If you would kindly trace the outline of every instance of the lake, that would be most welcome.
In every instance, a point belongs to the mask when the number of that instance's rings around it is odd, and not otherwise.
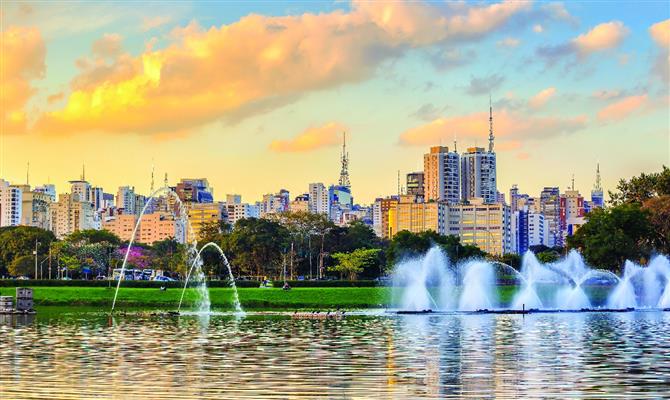
[[[44,309],[35,317],[0,317],[0,399],[116,398],[164,399],[179,398],[288,398],[295,397],[352,398],[495,397],[502,398],[537,397],[611,398],[619,394],[634,398],[656,398],[670,396],[670,312],[591,313],[516,315],[395,315],[372,311],[338,320],[292,319],[290,315],[248,314],[242,317],[228,315],[161,317],[140,313],[111,318],[103,312],[73,309]]]

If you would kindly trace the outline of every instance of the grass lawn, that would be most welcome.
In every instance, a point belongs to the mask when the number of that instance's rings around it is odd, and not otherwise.
[[[349,309],[379,307],[388,302],[390,298],[391,288],[364,287],[360,288],[346,287],[334,288],[294,288],[287,292],[277,288],[238,288],[238,294],[243,308],[252,309],[281,308],[315,308],[324,309],[341,307]],[[114,295],[114,288],[96,287],[34,287],[34,301],[36,306],[64,306],[71,305],[111,307]],[[176,308],[181,294],[181,290],[172,288],[164,291],[154,288],[122,288],[120,288],[116,307],[139,307]],[[233,290],[226,288],[209,288],[211,306],[216,309],[232,309]],[[188,309],[194,302],[197,297],[194,289],[187,289],[183,306]],[[15,288],[0,288],[0,295],[14,295]]]
[[[335,309],[339,307],[345,309],[378,308],[390,304],[392,297],[392,289],[388,287],[318,287],[316,288],[294,288],[289,291],[284,291],[279,288],[239,288],[238,293],[243,309]],[[90,306],[105,309],[111,307],[115,288],[97,287],[34,287],[34,300],[36,306]],[[176,309],[181,295],[181,289],[171,288],[165,291],[154,288],[125,288],[121,287],[117,301],[117,307],[139,307],[169,309]],[[228,288],[210,288],[209,292],[212,308],[221,310],[232,309],[233,290]],[[517,286],[498,286],[498,303],[510,304],[517,290]],[[609,291],[596,288],[588,291],[594,305],[604,302]],[[195,289],[188,289],[185,295],[183,308],[191,309],[197,297]],[[0,295],[14,295],[15,288],[0,288]]]

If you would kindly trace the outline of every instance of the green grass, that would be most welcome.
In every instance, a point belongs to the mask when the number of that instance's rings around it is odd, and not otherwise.
[[[289,291],[284,291],[279,288],[238,288],[239,298],[243,308],[248,309],[334,309],[339,307],[346,309],[375,308],[389,304],[392,298],[392,289],[388,287],[316,287],[314,288],[294,288]],[[97,287],[34,287],[34,301],[36,306],[89,306],[104,309],[111,307],[115,288]],[[141,307],[146,308],[176,309],[181,294],[181,289],[171,288],[165,291],[154,288],[121,288],[119,292],[117,308]],[[222,310],[232,308],[233,290],[228,288],[210,288],[209,292],[212,308]],[[504,304],[510,304],[517,290],[517,286],[498,286],[498,301]],[[589,292],[589,296],[595,304],[603,302],[610,291],[593,287]],[[197,297],[195,289],[187,289],[183,305],[186,310],[192,307]],[[15,288],[0,288],[0,295],[14,295]]]
[[[378,307],[389,302],[391,292],[390,288],[363,287],[363,288],[340,287],[336,288],[294,288],[288,292],[277,288],[239,288],[238,293],[242,306],[247,309],[292,308],[317,308],[322,309],[339,307],[348,309]],[[114,289],[95,287],[34,287],[34,301],[36,306],[88,306],[111,307],[114,295]],[[117,300],[117,307],[137,307],[176,308],[181,294],[181,289],[169,289],[164,291],[154,288],[121,288]],[[209,288],[211,306],[216,309],[232,309],[233,290],[226,288]],[[195,289],[187,289],[184,299],[184,308],[191,307],[197,297]],[[1,295],[14,295],[14,288],[0,290]]]

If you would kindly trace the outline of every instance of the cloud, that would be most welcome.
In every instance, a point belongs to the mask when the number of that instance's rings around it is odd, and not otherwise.
[[[93,42],[92,47],[92,53],[95,57],[104,58],[114,58],[121,54],[122,50],[122,37],[118,34],[105,34],[103,37]]]
[[[657,44],[658,46],[666,49],[670,49],[670,19],[666,19],[666,20],[656,23],[649,28],[649,31],[651,36]]]
[[[63,92],[59,92],[52,95],[49,95],[47,98],[47,102],[50,104],[56,103],[60,101],[64,98],[64,94]]]
[[[596,26],[588,32],[577,37],[572,42],[578,52],[582,55],[589,55],[593,53],[614,48],[618,46],[629,32],[622,22],[618,21],[611,21],[613,22],[603,23]]]
[[[414,117],[426,121],[430,121],[439,118],[440,114],[444,112],[449,106],[437,107],[431,103],[427,103],[420,106],[417,110],[410,114],[410,117]]]
[[[513,48],[517,47],[520,43],[520,40],[515,38],[509,37],[506,38],[501,40],[497,42],[497,46],[500,47]]]
[[[609,100],[621,97],[623,93],[619,90],[608,90],[602,89],[604,90],[598,90],[593,92],[591,96],[593,98],[599,100]]]
[[[488,76],[480,78],[471,77],[471,79],[468,86],[464,88],[467,93],[473,95],[478,95],[487,94],[497,89],[501,86],[505,79],[503,76],[497,74],[493,74]]]
[[[305,130],[295,137],[289,140],[276,140],[272,142],[269,147],[272,151],[281,153],[288,152],[306,152],[315,150],[326,147],[335,146],[341,142],[341,134],[348,130],[345,126],[337,122],[330,122],[326,124],[318,127],[311,127]]]
[[[537,56],[544,60],[547,65],[551,66],[559,62],[576,58],[582,60],[587,58],[595,53],[614,49],[620,45],[629,32],[622,22],[618,21],[612,21],[597,25],[587,32],[578,36],[570,41],[559,44],[539,47],[536,51]]]
[[[538,109],[542,107],[552,98],[553,98],[556,93],[556,90],[553,86],[548,88],[544,89],[539,92],[528,101],[528,106],[534,109]]]
[[[173,19],[169,16],[155,16],[151,17],[144,17],[142,24],[142,31],[146,32],[156,28],[160,27],[169,23]]]
[[[500,148],[508,150],[520,147],[509,142],[522,142],[526,140],[536,140],[574,132],[585,128],[588,121],[587,117],[582,115],[570,118],[558,117],[542,117],[530,116],[505,109],[503,109],[494,113],[494,131],[496,139],[496,145],[500,144]],[[423,146],[430,145],[451,139],[455,134],[459,141],[471,142],[476,141],[483,143],[487,140],[488,132],[488,113],[484,112],[437,119],[424,125],[406,130],[400,136],[399,141],[401,145],[418,145]]]
[[[2,90],[0,90],[0,118],[2,122],[3,131],[7,133],[22,133],[27,130],[28,118],[25,108],[31,96],[35,94],[36,90],[31,84],[32,80],[43,79],[46,69],[45,60],[46,48],[39,29],[34,28],[10,26],[0,33],[0,54],[2,54],[2,61],[0,65],[0,76],[2,76]]]
[[[516,154],[516,158],[519,160],[526,160],[530,158],[530,154],[526,152],[520,152]]]
[[[122,52],[113,62],[101,62],[94,56],[80,63],[80,72],[73,80],[66,104],[43,115],[38,119],[35,129],[46,134],[64,134],[84,132],[135,133],[147,134],[189,130],[217,120],[236,119],[236,114],[242,110],[249,112],[251,104],[265,104],[269,98],[276,104],[283,104],[305,93],[368,79],[383,61],[399,57],[410,49],[476,40],[503,27],[512,17],[529,9],[530,3],[514,1],[476,5],[353,1],[350,11],[337,10],[327,13],[284,16],[249,15],[232,24],[204,29],[194,23],[173,30],[170,41],[165,47],[157,50],[148,49],[134,57]]]
[[[471,49],[463,50],[456,48],[439,52],[430,57],[430,61],[437,70],[443,71],[455,68],[469,64],[473,62],[477,59],[477,55],[475,51]]]
[[[542,33],[544,30],[543,26],[540,24],[535,24],[533,27],[533,31],[536,33]]]
[[[654,73],[661,78],[662,82],[667,83],[670,81],[670,18],[650,26],[649,31],[650,35],[659,48],[659,53],[655,61],[652,71]]]
[[[597,116],[599,120],[604,122],[621,120],[626,118],[636,111],[648,105],[648,95],[635,95],[633,96],[629,96],[622,99],[605,107],[598,112]]]

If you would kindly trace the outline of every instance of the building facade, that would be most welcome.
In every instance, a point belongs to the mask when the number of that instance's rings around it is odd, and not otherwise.
[[[461,201],[460,186],[459,154],[454,151],[450,153],[448,147],[444,146],[435,146],[430,148],[430,152],[424,155],[424,172],[423,176],[424,194],[426,201],[445,201],[451,203],[457,203]]]
[[[446,204],[442,202],[424,202],[420,197],[411,195],[401,195],[396,203],[388,209],[388,232],[387,237],[391,238],[401,231],[406,230],[415,233],[425,232],[431,230],[435,232],[441,232],[440,216],[446,208]]]
[[[511,227],[509,206],[499,203],[490,204],[484,203],[483,199],[471,199],[469,204],[463,204],[449,205],[447,212],[442,214],[444,221],[441,225],[443,229],[442,234],[459,235],[462,244],[474,245],[491,254],[499,255],[511,252]]]
[[[309,183],[309,212],[317,214],[324,214],[328,215],[330,211],[330,200],[329,193],[326,187],[323,183]]]
[[[53,203],[50,208],[51,216],[51,226],[54,234],[57,238],[61,239],[74,232],[81,230],[95,229],[95,220],[94,211],[89,201],[81,201],[78,194],[60,194],[57,202]]]

